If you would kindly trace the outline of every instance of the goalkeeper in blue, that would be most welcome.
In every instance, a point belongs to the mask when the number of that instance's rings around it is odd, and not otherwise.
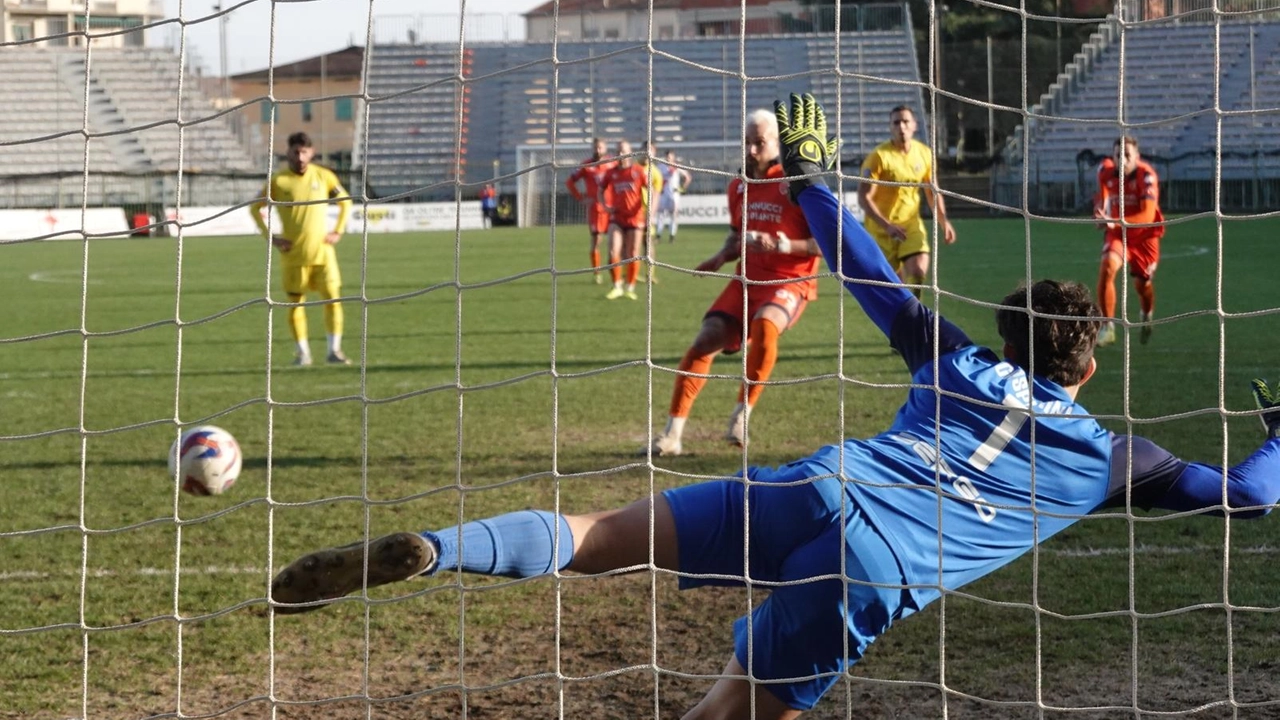
[[[962,330],[929,310],[901,285],[877,245],[819,178],[832,166],[836,143],[827,137],[823,111],[811,96],[776,107],[789,186],[831,267],[906,363],[913,384],[890,429],[869,439],[850,439],[778,468],[751,468],[743,476],[671,489],[616,510],[571,516],[527,510],[432,532],[401,533],[306,555],[279,572],[270,590],[276,613],[312,610],[368,586],[453,571],[522,578],[558,572],[601,573],[623,568],[658,568],[680,573],[680,587],[774,583],[770,596],[734,625],[734,650],[721,677],[685,718],[793,718],[810,709],[880,634],[933,601],[1013,561],[1094,510],[1122,507],[1227,513],[1236,518],[1263,516],[1280,500],[1280,400],[1262,380],[1253,384],[1268,438],[1248,459],[1228,469],[1184,461],[1142,437],[1114,435],[1100,426],[1075,399],[1097,368],[1093,353],[1102,319],[1088,289],[1076,283],[1045,280],[1009,293],[996,313],[1002,352],[976,346]]]

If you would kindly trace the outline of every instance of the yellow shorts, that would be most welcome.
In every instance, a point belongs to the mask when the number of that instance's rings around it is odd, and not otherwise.
[[[907,238],[900,242],[895,241],[879,226],[866,226],[869,233],[876,241],[891,266],[896,272],[900,270],[904,260],[914,255],[931,252],[928,233],[921,222],[913,225],[907,225]]]
[[[325,298],[336,297],[340,294],[341,278],[338,264],[334,262],[326,265],[313,265],[293,266],[285,264],[281,265],[283,288],[288,295],[305,295],[309,289],[321,293]]]

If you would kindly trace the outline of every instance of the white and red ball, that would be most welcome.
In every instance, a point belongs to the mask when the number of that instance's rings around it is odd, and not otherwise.
[[[170,448],[168,463],[170,475],[178,474],[183,491],[195,495],[219,495],[233,486],[241,470],[242,456],[238,443],[230,433],[216,426],[204,425],[186,429]]]

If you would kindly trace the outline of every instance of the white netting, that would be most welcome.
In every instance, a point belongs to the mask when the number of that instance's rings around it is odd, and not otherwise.
[[[1234,295],[1233,275],[1267,288],[1272,214],[1280,202],[1280,29],[1274,2],[1050,3],[940,5],[554,2],[524,17],[400,16],[335,0],[298,6],[261,0],[203,8],[96,2],[59,8],[52,3],[5,4],[0,67],[0,142],[9,160],[0,192],[0,250],[13,329],[0,332],[0,441],[7,506],[0,515],[0,602],[14,610],[0,627],[6,712],[15,717],[667,717],[687,710],[716,679],[730,650],[727,624],[768,590],[675,594],[671,576],[642,563],[643,579],[555,577],[549,581],[487,583],[459,577],[360,598],[295,621],[265,611],[269,578],[299,552],[394,530],[444,526],[530,506],[580,513],[759,463],[780,464],[844,436],[883,430],[908,381],[833,281],[783,344],[780,368],[744,451],[707,450],[687,464],[633,454],[661,425],[676,364],[720,278],[692,278],[697,251],[662,247],[661,280],[627,316],[584,306],[584,213],[563,187],[595,136],[672,150],[694,178],[681,220],[709,255],[723,238],[725,183],[741,171],[743,119],[791,92],[815,92],[844,140],[838,189],[854,194],[860,160],[885,138],[889,108],[911,107],[935,156],[935,186],[961,224],[962,245],[945,248],[935,226],[929,300],[988,345],[990,302],[1015,282],[1049,275],[1094,278],[1093,169],[1119,134],[1137,135],[1160,173],[1170,228],[1156,341],[1138,347],[1137,299],[1120,277],[1121,341],[1085,398],[1115,430],[1152,436],[1176,453],[1225,465],[1253,447],[1239,421],[1241,376],[1271,373],[1274,297]],[[816,717],[1274,717],[1280,689],[1268,676],[1276,627],[1269,591],[1276,532],[1122,509],[1081,526],[988,581],[953,593],[895,630],[813,710]],[[356,201],[343,255],[350,369],[283,371],[292,352],[276,254],[256,238],[247,212],[295,129],[307,129]],[[163,452],[182,426],[211,420],[234,427],[246,452],[245,478],[234,495],[199,505],[163,476]],[[263,71],[203,68],[192,45],[249,18],[268,28]],[[355,36],[348,51],[276,57],[284,36],[329,13]],[[747,360],[720,359],[693,422],[716,426]],[[480,189],[490,183],[498,197],[493,219],[524,235],[481,235]],[[325,301],[304,302],[314,330]]]

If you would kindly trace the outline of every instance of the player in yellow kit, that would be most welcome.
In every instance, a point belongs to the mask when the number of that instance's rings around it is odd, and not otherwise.
[[[663,176],[655,161],[657,149],[645,141],[641,145],[644,154],[637,157],[636,162],[644,170],[646,177],[646,184],[642,189],[642,195],[646,213],[647,223],[643,238],[643,254],[651,263],[656,260],[656,244],[652,240],[657,237],[656,227],[658,199],[661,195],[664,184]],[[641,276],[641,282],[645,282],[648,276]],[[650,264],[650,271],[656,269]]]
[[[270,234],[271,243],[280,249],[283,287],[291,303],[304,302],[307,290],[315,290],[326,303],[324,309],[328,341],[327,362],[334,364],[350,365],[352,361],[342,352],[343,310],[336,298],[340,297],[341,277],[334,247],[340,240],[353,202],[332,171],[311,162],[315,150],[307,133],[297,132],[288,137],[287,166],[276,171],[262,191],[261,198],[250,206],[252,217],[264,235],[271,233],[262,211],[270,202],[277,209],[280,221],[280,233]],[[305,311],[300,305],[290,308],[290,325],[297,347],[294,365],[305,366],[312,365]],[[340,214],[332,231],[328,229],[327,201],[337,202]]]
[[[943,197],[935,194],[929,183],[933,181],[931,152],[928,146],[913,139],[917,126],[913,111],[904,105],[891,110],[891,139],[876,147],[863,162],[861,175],[869,181],[859,185],[858,202],[865,214],[864,225],[904,283],[921,286],[928,278],[931,249],[924,223],[920,216],[920,192],[922,188],[941,228],[944,242],[950,244],[956,241],[955,230],[948,220]],[[920,185],[883,185],[873,181],[884,181],[896,183],[915,183]],[[921,291],[917,288],[912,290],[918,296]]]

